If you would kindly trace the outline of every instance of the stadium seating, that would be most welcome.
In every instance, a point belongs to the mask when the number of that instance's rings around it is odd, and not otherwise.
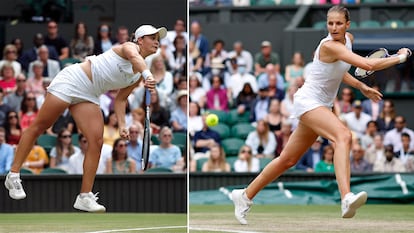
[[[221,139],[224,139],[229,137],[230,135],[230,127],[228,125],[221,123],[220,123],[215,126],[209,128],[215,131],[219,134]]]
[[[248,112],[242,113],[244,114],[239,114],[237,111],[237,109],[233,109],[229,111],[228,114],[227,124],[231,126],[232,125],[234,125],[238,123],[245,122],[249,122],[250,113]]]
[[[414,28],[414,20],[411,20],[406,22],[406,27],[413,28]]]
[[[392,28],[394,29],[399,28],[403,28],[405,27],[405,23],[403,21],[399,20],[388,20],[384,22],[383,27],[388,28]]]
[[[196,162],[196,171],[202,171],[202,167],[204,163],[208,161],[208,158],[199,158],[201,159],[197,159]]]
[[[79,139],[78,141],[79,134],[75,133],[74,134],[73,133],[71,137],[72,139],[72,144],[79,147]]]
[[[45,149],[46,153],[49,155],[50,152],[52,148],[56,145],[57,137],[52,135],[44,134],[43,134],[39,136],[37,140],[37,144]]]
[[[312,28],[317,29],[326,29],[326,21],[317,21],[319,22],[315,22],[312,26]]]
[[[33,171],[29,169],[25,168],[21,168],[20,171],[21,174],[33,174]]]
[[[232,137],[236,137],[244,140],[246,139],[249,133],[255,130],[255,126],[254,128],[250,123],[239,123],[234,125],[233,125],[231,129],[231,133]]]
[[[159,145],[160,143],[159,139],[157,135],[151,135],[151,141],[153,144],[154,145]]]
[[[171,169],[162,167],[157,167],[153,168],[150,168],[145,171],[145,173],[169,173],[174,172]]]
[[[387,1],[385,0],[362,0],[361,4],[362,3],[366,3],[364,4],[368,3],[370,4],[375,3],[373,4],[378,3],[384,3]]]
[[[358,23],[354,21],[351,21],[350,26],[351,30],[352,29],[358,28]]]
[[[42,174],[66,174],[68,173],[64,170],[60,168],[46,168],[42,170],[41,173]]]
[[[215,114],[217,115],[219,119],[219,123],[221,123],[226,124],[228,120],[228,113],[224,111],[216,110],[209,110],[211,109],[207,110],[209,114],[210,113]]]
[[[259,159],[260,165],[260,170],[263,170],[265,166],[273,160],[274,159],[268,158],[261,158]]]
[[[231,167],[231,171],[235,171],[234,168],[234,164],[235,162],[238,158],[238,156],[229,156],[227,157],[226,158],[226,162],[229,163],[230,167]]]
[[[366,29],[367,28],[380,28],[381,26],[380,22],[375,20],[364,20],[366,21],[362,21],[359,23],[359,27],[362,28]]]
[[[245,141],[239,138],[228,138],[221,141],[222,146],[226,154],[226,156],[230,157],[231,156],[237,156],[240,148],[245,144]]]

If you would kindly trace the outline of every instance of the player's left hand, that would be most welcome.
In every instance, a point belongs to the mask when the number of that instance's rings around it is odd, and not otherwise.
[[[144,81],[144,86],[149,89],[152,94],[155,94],[155,90],[156,82],[154,78],[152,77],[154,76],[150,76],[145,80]]]
[[[361,91],[363,95],[372,100],[375,102],[377,102],[381,100],[383,96],[382,93],[375,89],[368,86],[364,84],[360,90]]]

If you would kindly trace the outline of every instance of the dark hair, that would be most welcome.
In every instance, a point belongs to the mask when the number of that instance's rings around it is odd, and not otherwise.
[[[35,96],[34,93],[30,92],[24,94],[23,99],[21,103],[21,112],[23,113],[27,113],[28,109],[27,105],[26,104],[26,100],[28,99],[28,95],[29,93],[32,94]],[[33,98],[35,98],[34,103],[33,111],[36,112],[38,111],[37,100],[36,102],[36,97]]]
[[[327,14],[328,14],[332,12],[337,12],[342,13],[345,17],[346,21],[350,21],[350,14],[348,10],[348,9],[343,6],[337,5],[336,5],[332,7],[328,10]]]
[[[126,140],[125,140],[121,138],[117,138],[114,142],[113,146],[112,155],[112,159],[113,161],[117,161],[119,158],[118,151],[116,149],[117,145],[118,147],[119,142],[124,141],[126,144]],[[126,159],[128,156],[127,151],[126,153]]]
[[[63,152],[63,145],[61,141],[61,140],[56,140],[56,146],[55,144],[56,152],[56,164],[60,164],[62,162]],[[75,151],[72,141],[70,145],[69,143],[68,154],[69,156],[73,155]],[[67,128],[63,128],[59,130],[58,135],[58,139],[60,139],[62,136],[64,132],[70,132]]]
[[[406,137],[410,139],[411,139],[410,135],[408,133],[404,132],[401,134],[401,137]]]
[[[80,40],[81,40],[86,43],[87,43],[88,39],[88,31],[86,23],[82,22],[84,21],[79,21],[75,26],[74,36],[75,34],[74,39],[75,43]],[[80,25],[83,25],[85,29],[85,34],[83,38],[80,38],[80,35],[78,33],[78,29]]]

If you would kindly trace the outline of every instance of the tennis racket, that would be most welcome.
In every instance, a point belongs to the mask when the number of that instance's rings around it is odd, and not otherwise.
[[[384,58],[392,56],[398,56],[398,54],[389,55],[391,54],[389,54],[387,49],[383,48],[379,48],[370,52],[366,57],[369,58]],[[365,78],[374,73],[376,71],[368,71],[364,69],[357,67],[355,70],[355,77],[361,79]],[[409,52],[408,56],[411,56],[411,52],[412,51],[408,50]]]
[[[143,172],[147,169],[149,159],[150,139],[151,135],[150,134],[150,102],[151,96],[150,92],[147,88],[145,91],[145,115],[144,130],[143,143],[142,152],[142,156],[141,163]]]

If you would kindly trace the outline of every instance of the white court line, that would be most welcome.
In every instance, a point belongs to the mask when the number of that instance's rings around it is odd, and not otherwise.
[[[206,231],[221,232],[238,233],[262,233],[260,232],[251,231],[235,230],[226,230],[222,229],[206,228],[190,227],[189,226],[189,230],[202,231]]]
[[[86,233],[103,233],[116,232],[133,231],[140,231],[151,230],[168,229],[186,228],[188,226],[165,226],[161,227],[155,227],[139,228],[123,229],[105,230],[101,231],[85,232]]]

